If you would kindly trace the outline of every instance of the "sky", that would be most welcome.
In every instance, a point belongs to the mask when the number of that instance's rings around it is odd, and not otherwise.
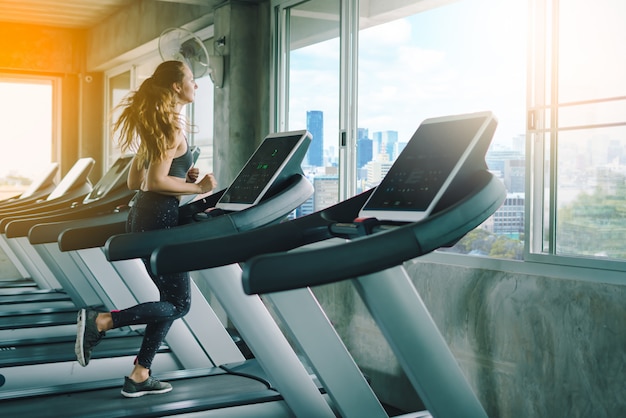
[[[369,129],[370,139],[375,131],[398,130],[400,141],[408,141],[423,119],[431,117],[488,110],[492,110],[500,122],[493,141],[508,145],[512,137],[523,134],[525,130],[526,86],[526,43],[527,19],[526,0],[466,0],[362,30],[359,39],[359,127]],[[322,110],[324,114],[326,148],[333,144],[337,135],[339,42],[335,39],[293,51],[290,93],[290,129],[296,129],[305,122],[306,110]]]

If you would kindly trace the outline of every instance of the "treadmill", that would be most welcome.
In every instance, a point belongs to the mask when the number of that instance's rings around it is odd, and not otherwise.
[[[59,168],[59,163],[53,162],[41,173],[40,177],[36,178],[21,194],[6,199],[0,200],[0,209],[5,205],[9,206],[19,202],[21,204],[28,200],[33,202],[44,199],[53,191],[56,186],[55,180],[57,176]]]
[[[21,261],[26,265],[41,266],[33,270],[35,273],[45,271],[48,283],[54,283],[53,291],[41,292],[21,292],[17,294],[4,295],[0,296],[0,301],[3,305],[0,311],[4,316],[12,312],[26,314],[36,313],[31,308],[36,305],[38,310],[43,310],[47,312],[55,306],[61,307],[60,295],[64,294],[76,306],[70,306],[71,310],[75,312],[77,306],[89,305],[76,289],[80,279],[74,271],[64,272],[72,263],[61,254],[50,255],[45,249],[33,247],[26,237],[31,226],[41,222],[64,218],[77,218],[89,216],[95,213],[110,212],[115,207],[121,204],[128,204],[134,193],[126,188],[126,179],[132,156],[126,156],[118,159],[91,191],[81,202],[67,201],[64,208],[56,208],[50,211],[43,210],[36,213],[30,209],[11,216],[7,216],[1,219],[0,223],[4,222],[5,228],[3,237],[9,246],[22,256]],[[29,215],[18,215],[25,212]]]
[[[19,213],[25,213],[29,211],[50,210],[64,206],[68,200],[82,199],[91,191],[92,187],[88,177],[95,163],[95,159],[88,157],[78,159],[69,171],[65,175],[53,191],[49,193],[45,199],[37,198],[33,200],[29,198],[23,200],[19,199],[2,205],[0,208],[0,217],[10,216]]]
[[[143,326],[127,327],[110,332],[95,356],[94,366],[88,370],[76,369],[73,348],[76,331],[76,313],[79,308],[86,307],[102,310],[115,309],[110,300],[92,277],[96,274],[108,277],[107,269],[95,272],[84,268],[79,259],[71,254],[59,251],[57,241],[59,231],[73,222],[87,221],[95,215],[112,213],[125,219],[127,215],[126,209],[135,193],[127,188],[126,179],[134,156],[126,155],[118,159],[80,204],[68,205],[66,211],[43,212],[30,218],[22,217],[7,223],[6,234],[9,239],[22,239],[21,246],[32,248],[36,257],[51,270],[63,287],[55,295],[70,294],[70,299],[39,298],[26,295],[14,295],[11,303],[3,305],[0,314],[0,333],[4,350],[0,354],[0,364],[3,368],[2,376],[5,381],[0,390],[11,392],[33,387],[49,385],[58,380],[76,383],[93,380],[95,376],[112,377],[122,373],[132,361],[141,343]],[[164,344],[158,354],[159,371],[178,370],[181,366],[169,347]],[[52,373],[42,377],[38,366],[45,363]],[[31,240],[31,230],[41,231],[53,233],[35,233]],[[192,154],[197,158],[199,148],[193,147]],[[190,352],[194,357],[205,353]],[[20,303],[19,297],[27,299]],[[129,303],[138,303],[134,298]]]
[[[62,253],[58,250],[57,239],[58,232],[51,234],[36,234],[34,240],[30,233],[38,228],[47,228],[53,231],[57,231],[80,219],[90,219],[96,216],[112,214],[121,220],[126,218],[126,212],[136,192],[127,188],[127,176],[134,155],[126,155],[117,159],[88,195],[80,202],[73,202],[60,209],[21,216],[17,215],[0,220],[0,224],[5,224],[4,232],[7,239],[14,238],[22,248],[27,248],[31,259],[41,259],[55,277],[64,277],[63,286],[66,290],[71,291],[74,300],[78,306],[94,306],[100,303],[96,291],[92,289],[82,281],[68,279],[80,276],[81,272],[74,266],[70,256]],[[191,151],[195,162],[199,154],[199,147],[192,146]],[[33,247],[36,254],[32,253]]]
[[[115,232],[124,232],[130,204],[114,207],[118,189],[127,197],[121,202],[128,202],[134,193],[126,188],[127,171],[132,157],[128,157],[123,169],[116,169],[114,165],[103,179],[102,187],[96,187],[99,198],[98,208],[105,208],[105,214],[87,217],[95,212],[92,208],[94,203],[57,215],[10,222],[6,233],[11,236],[11,228],[17,223],[22,235],[28,228],[28,241],[48,264],[55,265],[57,274],[68,279],[68,286],[77,297],[79,307],[91,307],[98,310],[114,310],[157,298],[156,291],[141,262],[131,263],[133,268],[114,266],[107,262],[91,267],[86,260],[99,256],[104,259],[101,249],[89,249],[77,248],[73,251],[60,251],[58,243],[59,236],[65,228],[115,222]],[[155,372],[167,371],[191,367],[205,367],[211,364],[205,345],[211,342],[208,338],[201,338],[192,332],[181,322],[176,322],[170,331],[171,344],[164,346],[158,356],[167,358],[159,360]],[[120,334],[120,338],[115,341],[115,353],[103,350],[94,355],[95,361],[89,365],[105,365],[105,376],[121,374],[119,367],[110,364],[112,355],[123,362],[121,367],[132,361],[124,360],[121,356],[135,356],[139,344],[129,340],[141,338],[144,326],[131,326],[122,330],[114,330],[112,334]],[[72,372],[74,361],[71,350],[60,350],[64,355],[66,366],[57,365],[72,374],[72,381],[80,382],[94,379],[94,374],[87,371]],[[41,330],[52,336],[66,335],[73,340],[75,333],[76,309],[63,314],[67,324],[63,330],[57,330],[47,327]],[[139,299],[133,295],[121,277],[121,270],[137,286],[144,290],[145,298]],[[220,357],[216,351],[217,346],[232,359],[231,352],[235,350],[227,344],[213,344],[211,346],[212,356]],[[201,300],[192,307],[206,320]],[[82,240],[94,238],[91,232],[81,233]],[[199,148],[191,147],[195,162],[199,154]]]
[[[324,356],[328,340],[326,329],[330,324],[307,287],[344,280],[351,280],[392,348],[410,381],[428,410],[415,412],[416,416],[438,416],[487,417],[485,411],[470,387],[450,350],[401,264],[441,247],[453,244],[492,215],[504,201],[507,192],[501,182],[488,172],[484,157],[498,122],[490,112],[477,113],[429,119],[423,122],[378,187],[316,213],[285,223],[217,240],[206,240],[193,246],[183,244],[163,246],[153,252],[151,262],[153,270],[160,273],[177,271],[177,266],[193,269],[203,269],[244,260],[242,276],[244,290],[248,294],[264,294],[264,299],[271,303],[290,336],[300,348],[323,384],[341,388],[351,384],[347,376],[335,373],[334,356]],[[361,416],[348,395],[336,402],[351,409],[342,416]],[[238,248],[237,253],[221,251],[221,248]],[[354,403],[360,403],[361,397],[352,394]]]
[[[240,361],[229,363],[216,362],[216,367],[159,373],[159,378],[173,382],[175,390],[162,396],[119,403],[119,382],[99,382],[97,392],[93,391],[94,384],[40,389],[37,397],[3,401],[3,410],[16,414],[26,410],[38,410],[45,414],[50,405],[70,401],[73,407],[67,416],[125,416],[129,415],[160,416],[203,411],[201,416],[284,416],[323,417],[335,415],[310,375],[291,348],[259,298],[244,295],[237,283],[241,270],[236,266],[228,266],[215,273],[217,278],[228,283],[224,286],[223,293],[236,293],[239,312],[245,312],[252,332],[243,335],[245,341],[250,345],[255,357],[247,360],[239,353]],[[121,235],[110,238],[105,249],[114,266],[119,270],[119,263],[140,260],[126,258],[122,251],[117,260],[110,253],[120,253],[116,248],[126,245],[136,258],[136,248],[145,249],[147,257],[157,243],[166,241],[183,242],[205,236],[219,237],[281,221],[314,193],[312,186],[302,174],[300,165],[310,142],[310,135],[306,130],[268,135],[228,189],[222,193],[214,209],[210,206],[190,217],[196,222],[167,230]],[[133,293],[140,293],[142,288],[129,282],[132,277],[120,274]],[[210,197],[190,204],[196,209],[212,201]],[[208,323],[207,318],[194,318],[191,312],[182,319]],[[108,405],[106,413],[93,410],[93,404]],[[59,236],[59,246],[64,248],[64,238],[73,229],[68,229]],[[90,260],[90,268],[97,268],[97,260]],[[89,231],[89,227],[79,227],[73,230]],[[107,402],[96,402],[104,394]],[[183,214],[194,211],[181,208]],[[200,302],[194,299],[192,309]],[[89,248],[102,253],[101,248]],[[96,229],[104,228],[101,223]]]
[[[94,379],[94,371],[105,377],[114,376],[131,363],[142,338],[141,333],[131,328],[114,330],[96,357],[115,358],[106,364],[97,362],[94,368],[89,370],[76,369],[73,349],[76,331],[76,311],[85,305],[84,289],[89,286],[88,280],[77,268],[67,254],[50,252],[42,245],[31,246],[25,237],[9,234],[8,243],[21,238],[21,243],[13,243],[31,254],[32,260],[48,268],[52,277],[60,284],[58,288],[45,293],[21,293],[4,296],[0,311],[0,333],[1,337],[0,362],[0,392],[4,394],[55,384],[60,380],[66,383],[75,383]],[[67,205],[66,217],[78,217],[111,210],[120,203],[128,203],[134,193],[126,188],[126,179],[132,156],[125,156],[118,159],[110,169],[83,200],[81,204]],[[167,346],[163,346],[159,352],[160,362],[166,370],[177,370],[179,366]],[[31,223],[52,219],[51,215],[44,211]],[[103,300],[93,298],[89,306],[103,308]],[[21,217],[17,224],[22,225],[28,220]],[[41,367],[45,363],[47,373],[41,373]],[[15,224],[11,221],[8,225],[9,230]]]
[[[19,201],[22,205],[25,201],[33,202],[46,199],[56,186],[56,178],[58,174],[59,164],[55,162],[50,164],[40,177],[36,178],[21,195],[0,201],[0,209],[6,204],[13,204]],[[22,268],[20,271],[21,263],[15,264],[15,258],[11,259],[12,253],[7,255],[16,270],[16,276],[0,281],[0,300],[0,304],[5,303],[4,297],[13,293],[25,294],[29,294],[34,298],[40,297],[45,299],[50,291],[37,289],[36,284],[30,280],[27,273]]]
[[[95,163],[94,159],[87,157],[78,160],[54,189],[44,200],[38,199],[33,200],[27,199],[23,201],[19,200],[0,207],[0,219],[11,216],[15,216],[19,213],[53,210],[61,207],[65,207],[78,199],[82,199],[93,189],[88,177]],[[0,234],[0,246],[20,273],[23,282],[31,288],[37,287],[41,289],[57,289],[61,287],[46,266],[34,263],[29,256],[21,247],[12,245],[3,234]]]

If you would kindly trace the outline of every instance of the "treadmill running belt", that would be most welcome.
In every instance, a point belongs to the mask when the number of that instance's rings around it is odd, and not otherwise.
[[[173,411],[182,412],[191,412],[245,405],[252,403],[270,402],[281,399],[280,395],[258,380],[231,374],[220,374],[207,376],[179,379],[162,379],[171,382],[174,388],[171,392],[159,395],[148,395],[138,398],[128,399],[119,394],[123,383],[121,378],[118,385],[103,389],[92,390],[48,396],[39,396],[31,398],[2,400],[2,416],[12,417],[25,416],[35,416],[39,418],[57,418],[61,415],[65,418],[79,417],[84,418],[104,417],[108,418],[123,417],[160,417],[170,415]]]

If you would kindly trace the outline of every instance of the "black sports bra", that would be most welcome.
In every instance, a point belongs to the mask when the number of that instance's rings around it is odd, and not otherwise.
[[[188,143],[186,152],[182,155],[173,159],[170,168],[168,175],[171,176],[181,178],[186,178],[187,172],[191,167],[193,163],[193,158]]]

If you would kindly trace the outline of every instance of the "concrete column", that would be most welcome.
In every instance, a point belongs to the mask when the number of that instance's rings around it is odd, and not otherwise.
[[[255,3],[242,0],[231,0],[218,7],[214,13],[215,38],[216,43],[223,38],[224,42],[222,46],[214,45],[214,54],[224,56],[224,78],[223,87],[215,89],[214,114],[214,171],[221,189],[231,182],[262,140],[268,134],[269,120],[269,29],[269,2]]]

